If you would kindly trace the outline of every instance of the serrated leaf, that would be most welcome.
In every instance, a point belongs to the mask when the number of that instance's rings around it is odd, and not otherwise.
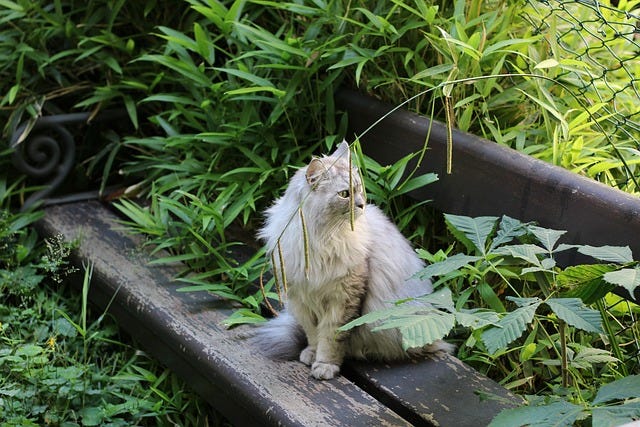
[[[528,298],[521,297],[517,297],[507,296],[506,299],[513,302],[519,307],[524,307],[528,306],[542,302],[538,297],[526,297]]]
[[[640,284],[640,269],[636,268],[625,268],[615,271],[605,273],[603,277],[605,281],[612,284],[624,287],[629,293],[633,297],[634,293],[636,289]]]
[[[519,338],[533,319],[536,310],[541,303],[541,300],[535,303],[521,307],[507,314],[497,323],[498,327],[492,328],[485,331],[482,335],[482,339],[486,346],[489,353],[494,354],[500,349],[506,348],[512,342]]]
[[[503,216],[500,221],[496,235],[491,243],[490,250],[491,251],[503,244],[508,243],[515,238],[526,234],[526,224],[516,219],[507,216]]]
[[[417,301],[428,304],[434,307],[452,312],[455,310],[451,290],[448,288],[442,288],[432,293],[415,299]],[[422,306],[409,303],[409,304],[419,310]]]
[[[607,350],[589,347],[585,347],[579,351],[573,358],[571,362],[571,366],[576,366],[584,368],[589,368],[592,364],[597,363],[601,363],[618,362],[619,360],[611,355],[611,353]]]
[[[466,216],[462,216],[447,214],[445,214],[445,219],[450,229],[457,237],[461,232],[467,240],[474,246],[476,250],[480,251],[483,255],[486,254],[486,240],[493,230],[498,219],[497,217],[487,216],[473,218]]]
[[[548,251],[538,245],[530,244],[521,244],[517,245],[509,245],[498,248],[495,252],[497,254],[506,255],[527,261],[529,264],[540,267],[541,266],[540,261],[537,255],[549,253]]]
[[[416,274],[417,277],[421,279],[427,279],[432,277],[445,275],[462,268],[482,258],[478,256],[471,256],[460,253],[458,253],[442,261],[428,265]]]
[[[636,398],[640,396],[640,375],[630,375],[600,387],[596,396],[593,401],[593,404],[597,404],[631,398]]]
[[[559,318],[568,324],[584,331],[599,333],[603,332],[600,312],[592,309],[585,306],[581,299],[577,298],[551,298],[545,302]]]
[[[402,344],[404,349],[417,348],[430,344],[437,340],[441,339],[450,332],[455,324],[455,316],[450,313],[433,309],[426,313],[406,315],[386,321],[372,330],[376,331],[393,328],[398,328],[402,335]]]
[[[482,309],[476,309],[468,310],[464,309],[454,313],[457,323],[465,327],[469,327],[474,329],[478,329],[490,325],[496,326],[500,319],[497,313],[493,311]]]
[[[409,305],[399,305],[367,313],[357,318],[338,328],[339,331],[345,331],[364,324],[373,323],[391,318],[395,316],[409,315],[416,311],[416,307]]]
[[[499,413],[490,423],[488,427],[519,427],[523,426],[538,427],[549,427],[572,426],[583,411],[583,407],[572,404],[566,401],[559,401],[547,405],[533,406],[526,406],[510,409],[506,409]]]
[[[592,425],[600,427],[613,427],[625,425],[635,425],[630,423],[632,423],[640,418],[640,401],[636,400],[618,405],[599,407],[594,408],[592,412]]]
[[[603,297],[614,289],[614,285],[607,283],[604,279],[604,274],[618,269],[620,267],[604,264],[592,264],[588,265],[582,265],[569,267],[559,272],[555,279],[561,288],[570,288],[565,296],[579,298],[586,304],[590,304]]]
[[[631,249],[627,246],[597,246],[581,245],[576,247],[579,253],[592,257],[601,261],[618,263],[621,264],[633,262],[633,255]]]
[[[531,225],[528,229],[549,252],[553,252],[553,249],[560,237],[566,233],[566,231],[549,229]]]

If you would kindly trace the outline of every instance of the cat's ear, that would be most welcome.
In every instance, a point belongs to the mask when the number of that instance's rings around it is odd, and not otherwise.
[[[313,187],[319,180],[322,176],[325,171],[327,170],[323,162],[320,158],[313,158],[309,164],[307,168],[306,175],[306,179],[309,184]]]
[[[349,145],[346,141],[347,140],[343,140],[338,146],[335,151],[331,155],[331,157],[336,158],[346,157],[348,156],[349,148],[350,150]]]

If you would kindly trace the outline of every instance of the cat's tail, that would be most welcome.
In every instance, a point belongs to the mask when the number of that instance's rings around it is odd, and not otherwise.
[[[407,354],[411,357],[423,357],[432,354],[444,353],[451,354],[455,354],[456,346],[452,344],[442,340],[437,340],[432,343],[424,346],[423,347],[411,348],[407,350]]]
[[[276,317],[272,319],[256,328],[250,339],[251,343],[260,349],[261,353],[272,359],[281,360],[289,360],[298,359],[300,352],[306,345],[306,337],[302,328],[296,321],[292,315],[285,310]]]

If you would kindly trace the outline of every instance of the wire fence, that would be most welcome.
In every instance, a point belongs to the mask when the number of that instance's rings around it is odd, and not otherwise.
[[[579,97],[588,108],[599,104],[598,108],[593,108],[593,121],[602,124],[601,130],[617,151],[626,151],[618,155],[627,173],[625,184],[632,180],[636,192],[640,191],[637,168],[628,165],[629,156],[640,156],[640,7],[637,2],[622,0],[599,1],[595,0],[525,0],[528,6],[523,14],[536,33],[544,36],[554,57],[564,62],[565,66],[556,79],[573,89],[574,95]]]
[[[567,64],[556,79],[572,89],[575,96],[579,97],[587,108],[599,104],[599,108],[593,108],[593,120],[604,124],[600,129],[619,152],[621,147],[626,147],[627,155],[619,154],[627,172],[627,181],[632,180],[638,192],[638,169],[628,166],[630,155],[640,158],[640,4],[623,0],[600,1],[596,0],[526,0],[528,6],[522,14],[536,33],[545,37],[553,57]],[[628,300],[620,299],[603,307],[615,323],[616,333],[624,347],[629,346],[626,352],[627,358],[621,361],[636,371],[640,365],[640,307]],[[630,153],[629,147],[636,150]]]

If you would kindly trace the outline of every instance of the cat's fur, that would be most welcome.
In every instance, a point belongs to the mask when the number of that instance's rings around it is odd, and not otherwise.
[[[314,159],[293,176],[285,193],[266,212],[266,222],[257,236],[265,241],[268,253],[274,255],[274,272],[283,283],[279,254],[281,250],[288,289],[285,311],[259,329],[255,339],[266,354],[273,358],[297,358],[311,367],[311,374],[317,379],[330,379],[336,375],[344,358],[376,360],[395,360],[407,358],[408,354],[403,350],[399,331],[393,328],[373,333],[369,325],[363,325],[346,332],[338,332],[337,328],[366,313],[387,307],[396,300],[427,294],[433,290],[430,282],[412,276],[424,266],[409,243],[378,207],[366,203],[359,174],[356,168],[352,168],[353,200],[355,218],[353,231],[350,216],[349,147],[344,141],[332,155]],[[452,346],[439,341],[419,352],[451,351]],[[308,263],[305,259],[305,236],[308,243]],[[305,221],[306,233],[302,232]]]

